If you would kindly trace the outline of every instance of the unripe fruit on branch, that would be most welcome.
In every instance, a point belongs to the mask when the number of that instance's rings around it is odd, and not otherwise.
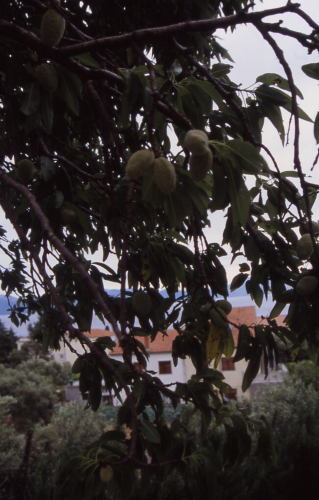
[[[318,285],[318,280],[316,277],[312,276],[306,276],[301,278],[298,282],[296,286],[296,292],[300,295],[307,295],[313,293],[316,289]]]
[[[138,291],[133,295],[132,302],[133,307],[138,314],[144,315],[148,315],[151,309],[151,301],[149,296],[146,292],[140,291]]]
[[[310,232],[309,222],[307,222],[302,226],[300,226],[300,234],[303,235]],[[315,233],[319,233],[319,223],[314,221],[312,221],[312,226],[314,234]]]
[[[298,256],[301,260],[305,260],[309,258],[312,254],[314,250],[312,239],[310,234],[304,234],[298,241],[296,247],[297,254]]]
[[[58,83],[58,77],[56,72],[53,67],[46,63],[44,63],[37,67],[35,71],[35,76],[42,86],[44,88],[48,91],[53,92],[57,89]]]
[[[65,29],[65,19],[57,11],[53,9],[49,9],[45,14],[42,19],[41,26],[41,40],[44,45],[50,47],[56,47],[60,42],[63,36]]]
[[[215,304],[216,304],[216,306],[222,309],[226,314],[227,316],[232,311],[232,307],[231,303],[224,299],[219,299],[221,300],[217,300]]]
[[[154,181],[160,190],[164,193],[169,195],[175,190],[176,184],[176,173],[173,164],[164,158],[158,158],[154,161],[153,168],[153,177]]]
[[[23,159],[18,162],[17,167],[17,176],[20,182],[26,184],[30,182],[33,176],[34,170],[34,166],[32,162],[27,159]]]
[[[212,166],[212,162],[213,156],[211,151],[207,146],[205,154],[200,156],[192,154],[189,162],[190,166],[190,174],[192,178],[196,183],[204,179],[207,175]]]
[[[60,209],[60,219],[63,226],[65,226],[71,223],[75,220],[76,216],[74,211],[70,208],[66,206],[62,206]]]
[[[112,481],[111,480],[113,476],[113,470],[111,466],[109,465],[105,466],[107,467],[102,467],[100,471],[100,477],[101,481],[106,482]]]
[[[126,175],[132,179],[137,178],[146,174],[151,168],[155,160],[155,156],[152,150],[141,150],[132,154],[132,155],[128,161],[126,168]]]
[[[81,373],[81,372],[84,367],[84,363],[81,357],[78,357],[73,364],[71,370],[73,374],[76,374]]]
[[[206,133],[200,130],[191,130],[187,132],[185,138],[184,145],[188,151],[198,156],[207,154],[208,141],[208,137]]]
[[[217,307],[216,309],[211,309],[209,314],[211,319],[212,323],[218,327],[222,328],[226,328],[229,326],[229,322],[228,322],[226,313],[225,312],[221,307]]]

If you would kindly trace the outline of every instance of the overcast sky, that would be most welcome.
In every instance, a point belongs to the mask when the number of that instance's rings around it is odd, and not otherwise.
[[[277,73],[285,77],[284,71],[272,50],[253,26],[240,25],[233,33],[219,30],[215,33],[220,37],[220,42],[229,52],[234,61],[233,68],[229,77],[237,84],[241,83],[243,88],[253,88],[257,77],[265,73]],[[309,78],[301,71],[301,66],[313,62],[318,62],[318,54],[307,55],[307,50],[294,40],[275,34],[273,35],[284,52],[287,60],[291,67],[296,85],[304,95],[304,101],[299,100],[299,106],[314,120],[318,109],[319,97],[318,81]],[[266,119],[263,134],[263,141],[273,153],[281,170],[293,170],[293,139],[294,129],[291,127],[289,144],[283,147],[278,134],[274,127]],[[301,141],[300,153],[303,170],[309,175],[313,175],[313,182],[319,183],[318,166],[311,174],[310,170],[317,152],[317,148],[313,132],[313,124],[301,120]],[[219,211],[211,217],[212,228],[207,230],[207,235],[210,242],[221,242],[225,220],[223,212]],[[268,22],[284,19],[284,26],[297,30],[305,29],[306,34],[311,31],[301,19],[293,13],[283,16],[267,18]],[[302,9],[319,24],[319,0],[299,0]],[[255,10],[261,10],[285,5],[286,1],[274,0],[265,0],[262,4],[257,0]],[[238,265],[242,260],[235,261],[234,265],[230,266],[230,258],[226,257],[222,261],[227,270],[229,281],[238,273]],[[8,238],[16,238],[15,231],[9,228],[1,212],[0,222],[8,231]],[[314,207],[314,220],[319,220],[319,206],[318,201]],[[107,262],[112,268],[117,269],[117,262],[112,256]],[[289,119],[289,114],[285,112],[285,130]],[[98,256],[94,256],[92,260],[98,260]],[[5,262],[2,255],[2,266]],[[110,283],[106,283],[107,288]]]
[[[221,38],[220,42],[229,52],[234,61],[233,68],[229,76],[237,84],[242,84],[242,88],[253,88],[257,77],[266,73],[276,73],[282,76],[286,77],[283,69],[272,49],[252,25],[239,25],[233,33],[229,30],[226,34],[222,29],[215,33]],[[292,70],[295,83],[304,96],[303,100],[299,99],[299,106],[314,120],[319,107],[319,81],[307,77],[300,68],[305,64],[318,62],[318,52],[308,56],[307,50],[296,41],[278,34],[272,34],[284,52],[286,59]],[[293,170],[293,148],[294,128],[292,124],[291,128],[288,145],[283,146],[276,130],[269,120],[265,120],[263,135],[263,143],[272,151],[281,170]],[[313,182],[319,183],[318,165],[311,173],[311,169],[318,150],[314,136],[312,123],[300,119],[300,155],[303,171],[312,177]],[[267,18],[267,22],[274,22],[284,18],[283,26],[298,31],[304,29],[306,34],[311,32],[304,21],[295,14],[286,14],[282,16],[274,16]],[[210,241],[221,242],[224,225],[223,215],[221,211],[212,216],[212,229],[208,230],[207,234]],[[319,0],[300,0],[301,8],[319,24]],[[263,4],[257,0],[255,10],[261,10],[273,8],[285,5],[286,1],[274,0],[264,0]],[[224,257],[223,263],[227,270],[229,281],[238,273],[238,265],[242,260],[237,260],[231,267],[230,258]],[[319,219],[319,204],[317,200],[313,208],[315,221]],[[289,113],[283,110],[286,132],[288,128]],[[264,155],[272,169],[273,167],[268,157]],[[253,178],[247,182],[254,184]],[[289,179],[294,182],[294,178]]]

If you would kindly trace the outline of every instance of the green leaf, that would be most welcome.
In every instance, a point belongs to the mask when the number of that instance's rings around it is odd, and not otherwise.
[[[280,107],[271,103],[263,103],[261,102],[259,107],[264,116],[268,118],[272,123],[277,130],[280,136],[282,143],[284,144],[285,137],[285,133],[282,115],[280,108]]]
[[[120,430],[109,430],[100,436],[99,440],[99,444],[102,445],[110,441],[121,441],[121,442],[125,441],[126,436],[124,432]]]
[[[282,106],[290,101],[291,101],[291,97],[283,92],[263,84],[257,88],[255,92],[257,99],[261,100],[262,101],[270,102],[275,105]]]
[[[159,444],[161,442],[161,438],[159,433],[155,426],[150,422],[146,420],[142,420],[141,423],[141,429],[146,439],[150,442],[155,444]]]
[[[246,274],[241,273],[239,274],[233,278],[233,279],[230,286],[230,290],[231,292],[241,287],[245,282],[249,276],[250,275]]]
[[[236,353],[233,359],[234,363],[239,361],[243,359],[248,359],[249,355],[250,348],[251,336],[249,328],[245,325],[240,325],[239,327],[238,342]]]
[[[273,319],[279,316],[285,307],[287,303],[277,302],[273,308],[269,316],[269,319]]]
[[[96,378],[93,383],[91,383],[89,391],[88,404],[89,405],[91,406],[93,411],[97,411],[99,409],[101,402],[102,397],[101,380],[102,378],[100,374],[98,370],[95,370],[95,376],[98,372],[99,376],[94,377]]]
[[[225,159],[231,162],[235,166],[237,160],[240,165],[242,169],[245,173],[252,174],[258,174],[265,167],[266,163],[264,159],[258,152],[256,148],[250,143],[246,141],[242,141],[238,139],[230,140],[225,143],[217,141],[210,141],[210,144],[217,150],[221,157],[221,161],[226,160]]]
[[[245,226],[249,215],[250,207],[250,199],[248,191],[246,186],[241,176],[231,167],[226,166],[226,170],[229,183],[229,192],[231,200],[231,208],[232,212],[233,226],[237,226],[239,222],[244,228]]]
[[[41,170],[44,181],[47,182],[50,180],[53,175],[55,171],[55,165],[52,159],[41,155],[40,160]]]
[[[34,82],[33,84],[32,82],[30,89],[26,92],[26,96],[24,101],[22,105],[21,106],[20,111],[26,115],[26,116],[30,116],[38,110],[40,103],[40,87],[39,82]]]
[[[202,87],[195,82],[192,81],[188,83],[187,88],[192,95],[193,99],[197,103],[198,107],[200,107],[203,114],[208,115],[212,108],[212,102],[210,97],[207,93],[203,91]]]
[[[106,336],[104,337],[98,338],[94,343],[102,345],[104,349],[114,350],[112,348],[116,346],[116,342],[114,342],[110,336]]]
[[[240,164],[242,168],[245,173],[257,174],[262,170],[265,164],[264,158],[259,154],[257,150],[250,142],[238,140],[227,141],[227,146],[236,154],[239,159]]]
[[[288,80],[277,74],[273,73],[267,73],[260,76],[256,79],[256,82],[260,82],[263,83],[268,86],[273,85],[275,85],[281,89],[290,91],[290,88]],[[303,96],[300,90],[296,87],[295,88],[296,94],[303,100]]]
[[[44,126],[47,133],[51,133],[52,129],[53,121],[53,116],[52,95],[48,92],[41,92],[40,109],[41,120],[42,120]]]
[[[248,365],[243,378],[242,387],[242,391],[245,392],[250,386],[253,381],[257,375],[260,367],[261,356],[262,356],[263,351],[262,347],[258,345],[254,345],[251,351],[250,358]]]
[[[211,71],[213,75],[217,78],[220,78],[230,73],[230,72],[233,67],[232,65],[222,63],[218,63],[213,65],[212,66]]]
[[[319,112],[318,112],[315,119],[314,128],[314,134],[317,144],[319,143]]]
[[[314,79],[319,80],[319,63],[309,63],[311,64],[303,65],[302,68],[303,72],[309,77]]]
[[[84,54],[75,55],[74,58],[78,60],[84,64],[86,66],[88,66],[94,68],[100,68],[100,64],[88,53],[84,53]]]
[[[210,96],[212,100],[218,104],[218,106],[222,104],[223,100],[222,96],[220,94],[215,88],[213,85],[208,82],[204,80],[201,80],[196,82],[198,86],[202,89]]]
[[[56,94],[57,95],[66,102],[72,111],[76,116],[79,116],[79,102],[77,96],[82,90],[82,83],[78,76],[64,68],[59,64],[57,68],[59,73],[60,87],[57,89]]]
[[[313,120],[298,106],[297,105],[298,110],[298,114],[299,118],[304,120],[306,121],[313,122]],[[281,106],[283,107],[283,108],[290,112],[291,112],[292,108],[292,105],[291,101]]]

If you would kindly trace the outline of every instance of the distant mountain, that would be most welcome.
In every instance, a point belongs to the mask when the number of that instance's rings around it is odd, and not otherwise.
[[[256,307],[256,312],[257,316],[268,316],[274,305],[273,301],[269,298],[268,301],[264,301],[261,308],[257,308],[255,304],[247,293],[246,291],[245,284],[238,289],[233,292],[230,292],[230,287],[228,287],[229,293],[228,299],[232,304],[233,307],[245,307],[252,306]],[[7,298],[3,295],[0,295],[0,319],[7,328],[12,328],[15,333],[19,336],[27,336],[28,333],[27,328],[27,324],[24,324],[18,328],[13,325],[8,317],[9,315],[9,307]],[[105,327],[95,315],[94,315],[92,323],[92,328],[103,328]],[[120,289],[108,289],[106,291],[109,296],[115,297],[120,295]],[[10,302],[12,306],[17,302],[17,298],[13,297],[10,297]],[[30,318],[30,322],[34,323],[37,319],[37,315],[33,315]],[[166,291],[162,291],[162,296],[167,297]],[[286,312],[284,309],[283,314]]]
[[[8,316],[10,307],[8,303],[8,300],[6,296],[0,295],[0,316],[4,315]],[[11,305],[17,304],[16,303],[18,298],[12,297],[11,296],[9,300]]]

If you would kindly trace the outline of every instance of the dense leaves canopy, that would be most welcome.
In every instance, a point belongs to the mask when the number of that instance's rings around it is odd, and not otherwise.
[[[187,476],[190,495],[212,496],[210,479],[242,459],[250,448],[250,437],[240,417],[228,414],[214,390],[227,391],[220,373],[206,364],[206,344],[212,327],[211,316],[218,320],[215,298],[228,295],[226,273],[220,260],[226,250],[204,236],[211,212],[226,211],[223,244],[229,243],[234,255],[246,260],[231,285],[232,290],[243,284],[258,306],[269,293],[277,303],[266,325],[231,325],[239,330],[239,343],[235,360],[245,359],[249,362],[242,386],[245,391],[258,372],[262,354],[270,367],[276,355],[275,335],[295,348],[306,342],[310,355],[317,356],[319,344],[319,305],[318,282],[312,280],[312,292],[306,284],[295,287],[305,275],[318,279],[319,252],[311,212],[318,186],[307,181],[302,172],[299,156],[299,119],[311,120],[296,104],[302,92],[296,88],[289,65],[272,33],[278,33],[296,40],[310,53],[319,49],[319,26],[293,2],[273,9],[255,12],[246,0],[163,0],[149,1],[51,0],[48,6],[39,0],[18,1],[2,0],[0,8],[0,44],[1,208],[17,233],[17,239],[7,239],[4,228],[1,233],[1,249],[11,263],[1,270],[2,291],[20,296],[17,305],[12,307],[11,318],[16,325],[36,312],[42,317],[44,347],[57,348],[67,334],[88,345],[90,352],[80,359],[81,388],[89,393],[89,405],[96,410],[100,405],[102,376],[109,390],[127,394],[118,419],[132,430],[128,440],[121,432],[103,435],[78,465],[85,471],[74,488],[84,496],[101,488],[96,458],[97,446],[105,449],[104,463],[113,463],[114,473],[109,492],[123,498],[134,488],[135,469],[142,469],[142,491],[153,472],[159,478],[177,467]],[[219,44],[218,30],[235,27],[239,24],[251,24],[260,32],[282,65],[282,73],[262,74],[252,89],[243,91],[231,78],[231,55]],[[190,355],[196,373],[187,384],[177,384],[176,390],[165,386],[151,373],[137,371],[132,362],[132,353],[146,369],[148,355],[138,337],[163,335],[172,326],[179,332],[173,346],[174,363]],[[124,172],[131,154],[145,148],[172,162],[177,179],[175,190],[166,195],[154,181],[152,168],[146,175],[131,179]],[[294,127],[294,164],[282,173],[269,149],[261,143],[264,120],[271,120],[284,143],[285,135],[281,109],[290,111]],[[178,420],[169,428],[162,421],[162,396],[170,398],[174,406],[179,399],[192,402],[202,411],[203,433],[209,439],[201,448]],[[212,167],[203,179],[196,182],[188,167],[190,155],[184,144],[186,131],[193,129],[206,130],[213,158]],[[109,359],[101,343],[92,344],[83,332],[90,330],[93,313],[112,327],[123,350],[123,363]],[[229,442],[221,459],[207,433],[212,417],[226,428]],[[293,13],[308,23],[308,30],[298,33],[271,21],[271,15]],[[40,23],[49,8],[62,27],[61,42],[49,42]],[[215,366],[223,353],[229,357],[234,353],[230,330],[222,317],[223,324],[218,335]],[[132,305],[132,294],[138,290],[146,291],[151,304],[149,313],[140,315]],[[319,64],[307,64],[302,68],[309,77],[319,79]],[[290,303],[285,327],[278,327],[274,318]],[[122,287],[118,298],[111,297],[104,291],[111,282]],[[265,442],[268,426],[262,422],[251,424]],[[34,164],[22,175],[17,166],[25,158]],[[152,423],[144,410],[150,404],[156,412]],[[40,77],[42,64],[50,72],[49,81]],[[118,268],[104,262],[111,256],[117,257]],[[271,454],[266,445],[259,454],[268,460]],[[297,228],[308,235],[300,245]],[[290,179],[299,176],[300,191]],[[315,138],[319,140],[318,118],[315,124]]]

